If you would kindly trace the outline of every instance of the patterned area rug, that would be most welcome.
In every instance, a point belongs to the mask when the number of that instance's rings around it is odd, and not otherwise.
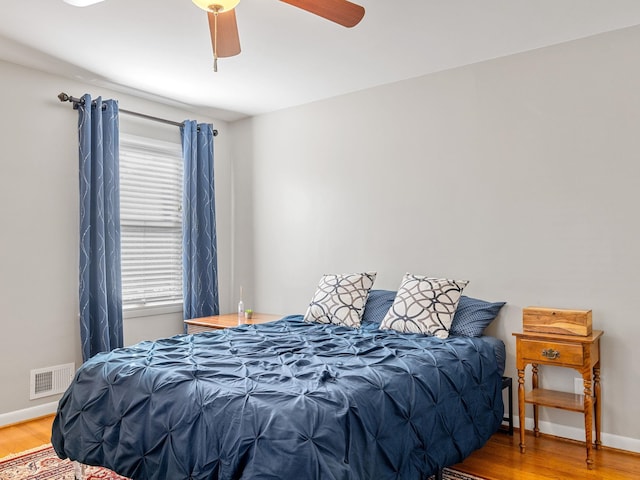
[[[0,460],[0,480],[74,480],[74,467],[72,461],[59,459],[55,453],[51,445],[45,445],[37,448],[6,457]],[[104,468],[95,467],[85,467],[85,480],[128,480]]]
[[[38,448],[0,459],[0,480],[74,480],[74,468],[72,461],[59,459],[55,453],[51,445],[45,445]],[[86,467],[84,480],[128,480],[105,468],[93,467]],[[482,478],[449,469],[444,469],[444,480],[483,480]]]

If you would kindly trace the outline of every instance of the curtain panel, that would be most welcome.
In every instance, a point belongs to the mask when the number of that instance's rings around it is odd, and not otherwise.
[[[80,327],[83,361],[87,360],[98,353],[123,346],[120,243],[119,172],[119,134],[118,105],[115,100],[93,99],[87,94],[82,97],[83,102],[78,104],[79,157],[80,225],[80,257],[79,288]]]
[[[183,268],[184,318],[189,319],[219,314],[219,300],[217,266],[217,246],[215,212],[214,168],[213,145],[214,137],[212,124],[198,124],[194,121],[186,120],[181,128],[184,163],[183,216]]]

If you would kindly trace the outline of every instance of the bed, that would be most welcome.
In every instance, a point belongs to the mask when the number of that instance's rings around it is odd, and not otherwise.
[[[450,336],[446,338],[382,330],[376,321],[364,322],[357,328],[303,321],[301,314],[270,323],[144,342],[98,355],[83,364],[59,404],[52,432],[52,443],[58,455],[88,465],[101,465],[132,479],[152,480],[169,479],[268,479],[343,480],[426,479],[443,468],[459,462],[487,441],[503,421],[501,378],[504,367],[504,343],[492,337]]]

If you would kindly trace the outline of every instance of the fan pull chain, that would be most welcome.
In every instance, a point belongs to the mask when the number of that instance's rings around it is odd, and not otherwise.
[[[218,28],[218,13],[219,11],[217,7],[214,11],[214,73],[217,73],[218,69],[217,64],[218,59],[217,50]]]

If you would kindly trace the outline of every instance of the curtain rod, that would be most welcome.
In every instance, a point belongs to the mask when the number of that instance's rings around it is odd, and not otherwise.
[[[167,124],[180,127],[184,126],[184,122],[177,122],[141,113],[119,108],[119,112],[142,118],[149,120]],[[75,105],[85,103],[82,99],[67,95],[67,94],[63,92],[58,95],[58,99],[62,102],[71,102]],[[213,129],[213,135],[216,136],[218,135],[218,129]]]

